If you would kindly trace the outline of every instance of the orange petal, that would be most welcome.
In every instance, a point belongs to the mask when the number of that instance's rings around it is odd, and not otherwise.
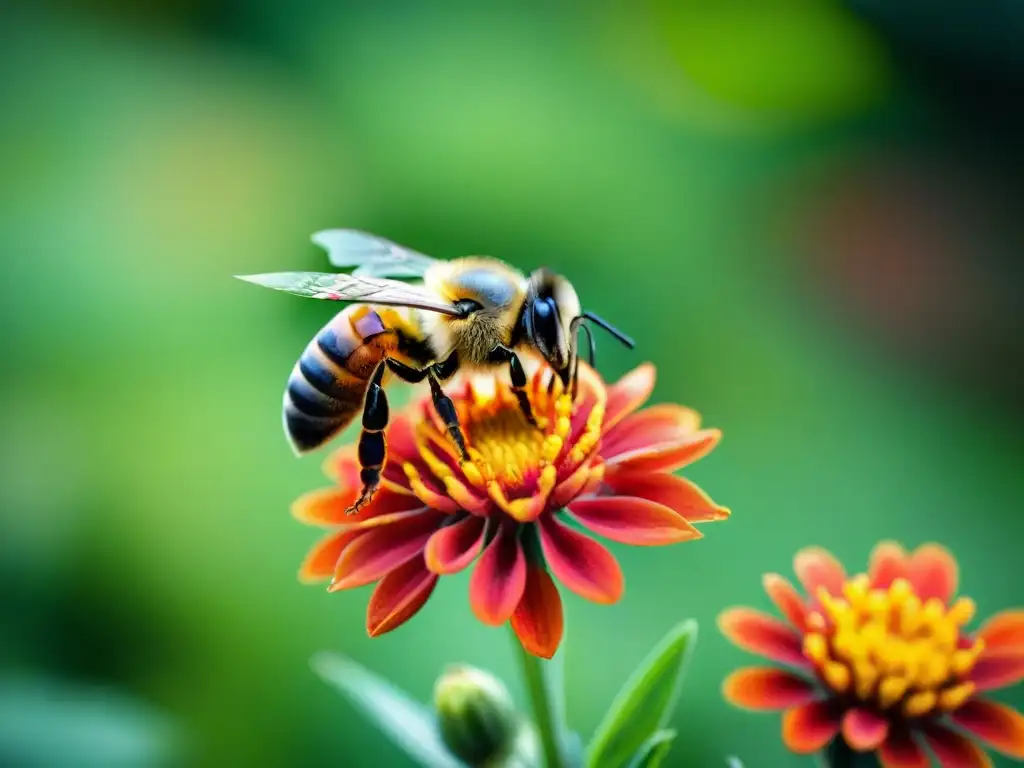
[[[838,732],[840,727],[839,712],[832,702],[820,701],[797,706],[786,711],[783,716],[782,735],[784,743],[791,751],[802,754],[808,754],[820,750],[830,742]]]
[[[366,531],[343,550],[336,567],[334,580],[329,589],[333,591],[361,586],[377,580],[404,563],[421,554],[427,542],[443,520],[442,516],[431,510],[420,513],[393,523]]]
[[[893,730],[878,752],[879,762],[883,768],[929,768],[930,760],[925,752],[905,729]]]
[[[322,464],[322,469],[325,475],[331,480],[336,482],[347,475],[349,470],[346,465],[350,464],[356,467],[356,471],[358,475],[358,466],[356,463],[356,445],[352,444],[347,444],[329,454]]]
[[[928,745],[934,754],[942,768],[990,768],[992,764],[991,760],[977,744],[961,735],[940,726],[932,725],[925,729],[924,734]]]
[[[794,559],[794,571],[808,595],[814,596],[819,587],[824,587],[830,594],[841,595],[846,576],[843,566],[836,560],[832,554],[822,548],[816,547],[809,547],[798,552]]]
[[[816,690],[810,682],[803,678],[782,670],[770,668],[749,667],[740,669],[730,674],[723,684],[723,695],[732,705],[754,710],[780,710],[810,702],[816,697]]]
[[[844,740],[854,751],[872,751],[878,748],[886,739],[889,729],[889,721],[871,710],[860,708],[855,708],[846,712],[842,720],[842,732]]]
[[[807,667],[809,663],[803,653],[800,635],[787,625],[771,616],[748,607],[735,607],[722,612],[718,618],[719,628],[728,639],[741,648],[781,663],[803,667]]]
[[[910,554],[908,566],[908,577],[917,595],[924,601],[935,596],[947,604],[956,592],[958,579],[958,566],[954,557],[943,547],[933,544],[925,544]]]
[[[375,637],[393,630],[413,617],[426,602],[436,585],[438,577],[426,569],[422,558],[415,558],[385,575],[375,588],[368,603],[367,614],[367,631],[370,637]]]
[[[633,414],[614,427],[604,432],[602,439],[605,455],[614,455],[637,449],[649,444],[667,442],[677,442],[691,436],[699,430],[700,418],[696,412],[675,403],[662,403]]]
[[[788,580],[780,575],[770,573],[764,575],[762,581],[765,590],[776,606],[792,625],[801,631],[805,629],[805,621],[808,608],[804,600]]]
[[[609,468],[614,467],[633,472],[673,472],[697,461],[710,453],[721,439],[721,431],[716,429],[705,429],[675,441],[649,444],[639,448],[612,456],[602,447],[601,452]]]
[[[533,655],[547,659],[552,658],[559,646],[562,639],[564,628],[564,620],[561,600],[557,587],[549,574],[543,567],[532,565],[528,567],[525,591],[511,618],[511,626],[525,649]]]
[[[1003,648],[992,651],[986,648],[970,672],[968,679],[975,683],[977,690],[982,691],[996,689],[1012,685],[1024,679],[1024,649],[1018,648]]]
[[[896,578],[906,578],[908,574],[908,562],[906,553],[898,543],[890,541],[882,541],[875,546],[869,558],[868,576],[872,587],[887,589]]]
[[[518,539],[518,528],[515,524],[505,523],[500,526],[497,534],[487,547],[477,563],[470,578],[470,605],[480,622],[494,626],[499,626],[509,620],[522,598],[526,583],[527,572],[525,555]]]
[[[569,510],[588,530],[613,541],[640,546],[660,546],[699,538],[703,535],[682,517],[667,507],[645,499],[617,496],[580,498],[569,505]]]
[[[424,553],[427,568],[435,574],[444,575],[457,573],[467,567],[479,554],[483,547],[486,524],[486,519],[473,516],[468,516],[459,521],[441,528],[434,533],[427,542]]]
[[[299,570],[299,579],[306,583],[313,583],[326,580],[334,574],[337,562],[343,549],[357,536],[363,532],[356,529],[348,529],[330,533],[314,545],[307,555]]]
[[[606,476],[605,483],[620,496],[631,496],[646,499],[663,505],[673,510],[691,523],[704,522],[727,519],[730,514],[729,510],[716,504],[697,486],[685,478],[665,473],[640,473],[619,470]]]
[[[972,699],[950,714],[951,721],[995,749],[1009,756],[1024,760],[1024,717],[1016,710],[1006,705],[983,699]]]
[[[1024,648],[1024,610],[1016,609],[997,613],[985,622],[978,632],[978,636],[985,641],[985,646],[988,651],[1004,648]]]
[[[602,431],[606,433],[621,420],[638,409],[649,397],[654,387],[656,376],[655,366],[650,363],[644,363],[626,374],[615,383],[608,388],[606,407]]]
[[[300,497],[292,504],[292,513],[295,518],[305,523],[317,525],[347,525],[361,522],[382,515],[411,510],[423,506],[416,498],[396,492],[388,488],[383,487],[377,490],[372,499],[363,509],[353,515],[346,515],[345,511],[353,504],[358,496],[360,485],[350,489],[342,487],[322,489],[309,492]]]
[[[553,515],[544,515],[538,521],[539,536],[543,552],[550,570],[568,589],[591,601],[604,604],[614,603],[621,597],[624,587],[624,580],[619,565],[610,552],[597,542],[557,521]]]

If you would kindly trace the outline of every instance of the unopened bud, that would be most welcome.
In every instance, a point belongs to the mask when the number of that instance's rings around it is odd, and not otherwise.
[[[512,749],[518,728],[518,719],[510,695],[502,682],[489,673],[467,666],[453,667],[440,677],[435,685],[434,700],[442,739],[454,755],[470,766],[477,767],[496,763]]]

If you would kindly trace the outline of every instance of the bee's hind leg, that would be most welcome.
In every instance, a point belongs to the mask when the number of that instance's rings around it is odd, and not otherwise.
[[[382,360],[378,365],[369,383],[365,397],[362,418],[362,430],[358,444],[358,457],[362,487],[359,497],[351,507],[346,510],[346,516],[357,513],[370,502],[379,486],[382,471],[386,456],[386,440],[384,431],[389,421],[389,405],[382,383],[383,375],[386,368],[386,360]]]

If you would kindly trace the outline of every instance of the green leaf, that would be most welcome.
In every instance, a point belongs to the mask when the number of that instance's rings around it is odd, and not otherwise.
[[[631,761],[630,768],[658,768],[668,754],[676,737],[676,732],[672,730],[661,730],[654,733],[641,747]]]
[[[589,748],[586,761],[587,768],[619,768],[626,765],[652,735],[663,728],[671,716],[680,691],[683,672],[696,640],[697,626],[693,620],[687,620],[674,627],[640,665],[621,690],[595,733]]]
[[[462,768],[462,764],[450,754],[442,742],[431,710],[352,660],[333,653],[320,653],[313,657],[312,665],[317,674],[340,691],[377,727],[419,764],[428,768]]]

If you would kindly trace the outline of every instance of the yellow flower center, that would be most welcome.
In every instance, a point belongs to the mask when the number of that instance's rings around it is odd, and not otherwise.
[[[887,590],[869,588],[868,576],[862,574],[845,583],[842,597],[831,595],[821,588],[817,594],[823,611],[810,613],[803,647],[805,655],[814,663],[822,679],[836,692],[912,718],[958,708],[974,693],[974,684],[964,679],[984,647],[980,639],[965,647],[961,642],[961,628],[973,617],[975,606],[969,598],[961,598],[948,607],[936,597],[922,602],[906,579],[896,579]]]

